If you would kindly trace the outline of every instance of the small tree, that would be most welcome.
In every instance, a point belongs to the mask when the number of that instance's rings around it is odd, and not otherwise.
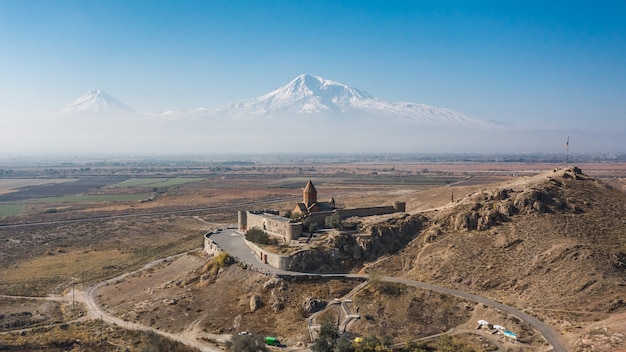
[[[293,214],[291,210],[287,210],[284,214],[284,217],[287,218],[292,218],[292,216]]]
[[[333,322],[328,319],[322,322],[320,327],[320,331],[318,337],[315,341],[312,350],[315,352],[334,352],[335,348],[335,340],[339,335],[337,326]]]
[[[343,226],[340,214],[336,212],[335,213],[325,218],[325,226],[341,230]]]
[[[335,351],[333,352],[354,352],[355,350],[353,346],[353,341],[345,335],[341,335],[335,342]]]
[[[355,352],[370,352],[385,351],[384,347],[378,337],[372,334],[364,337],[362,342],[355,346]]]
[[[313,221],[309,218],[306,218],[303,222],[303,228],[305,229],[310,233],[314,233],[317,229],[317,223]]]

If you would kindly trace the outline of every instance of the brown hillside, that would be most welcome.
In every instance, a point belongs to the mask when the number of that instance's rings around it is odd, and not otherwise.
[[[402,275],[418,280],[435,283],[487,296],[530,312],[555,324],[576,324],[586,320],[602,320],[611,313],[626,312],[626,194],[584,174],[577,168],[561,169],[483,189],[430,213],[432,224],[396,256],[381,262],[374,269],[393,275]]]

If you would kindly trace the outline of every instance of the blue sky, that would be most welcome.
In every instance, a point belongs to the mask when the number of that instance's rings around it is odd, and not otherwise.
[[[423,103],[449,108],[475,118],[527,125],[605,129],[626,128],[626,2],[620,1],[242,1],[87,1],[25,1],[0,0],[0,119],[52,112],[93,88],[99,88],[140,111],[212,107],[261,95],[286,83],[301,73],[311,73],[356,87],[387,100]]]

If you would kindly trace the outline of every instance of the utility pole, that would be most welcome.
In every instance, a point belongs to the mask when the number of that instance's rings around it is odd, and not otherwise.
[[[566,146],[565,144],[566,152],[566,166],[568,166],[569,162],[569,135],[567,138]]]

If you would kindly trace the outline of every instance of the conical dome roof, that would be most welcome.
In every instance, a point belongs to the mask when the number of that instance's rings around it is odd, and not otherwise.
[[[311,180],[309,180],[304,189],[304,192],[307,193],[317,193],[317,191],[313,184],[312,184]]]

